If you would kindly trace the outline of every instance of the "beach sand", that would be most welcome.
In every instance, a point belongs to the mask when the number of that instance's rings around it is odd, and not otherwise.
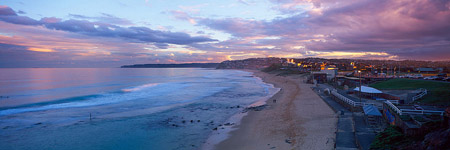
[[[245,70],[253,72],[255,76],[259,77],[267,83],[274,84],[275,87],[281,88],[280,91],[267,101],[268,107],[261,111],[250,111],[247,116],[243,117],[240,124],[234,127],[236,129],[230,132],[230,137],[216,145],[214,149],[223,150],[251,150],[274,149],[281,149],[285,150],[292,149],[318,149],[323,150],[330,149],[334,149],[337,120],[336,115],[332,109],[315,93],[311,89],[311,84],[302,83],[304,78],[298,75],[282,76],[278,76],[254,70]],[[276,104],[272,101],[276,98]]]

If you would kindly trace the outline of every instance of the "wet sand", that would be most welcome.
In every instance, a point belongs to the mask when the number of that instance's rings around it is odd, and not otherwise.
[[[240,150],[238,149],[247,150],[278,149],[316,149],[325,150],[334,148],[337,119],[335,114],[332,110],[317,94],[312,91],[311,84],[302,83],[304,78],[297,75],[292,75],[285,77],[253,70],[245,70],[253,72],[255,76],[259,77],[267,83],[274,84],[275,87],[281,88],[281,90],[271,98],[267,100],[268,107],[261,111],[250,111],[241,121],[240,125],[235,126],[236,129],[230,132],[230,137],[216,145],[214,149],[223,150]],[[276,98],[276,103],[272,102]]]

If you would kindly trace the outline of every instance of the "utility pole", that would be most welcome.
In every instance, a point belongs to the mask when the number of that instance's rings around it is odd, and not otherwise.
[[[361,103],[362,99],[361,101],[362,97],[361,99],[362,84],[361,73],[360,69],[358,72],[359,74],[360,82],[359,95],[359,100]]]
[[[395,79],[396,77],[396,65],[393,70],[394,76]]]

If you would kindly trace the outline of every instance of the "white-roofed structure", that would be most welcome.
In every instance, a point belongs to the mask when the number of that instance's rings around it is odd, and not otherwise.
[[[370,87],[365,86],[361,86],[361,90],[362,93],[376,94],[380,94],[383,93],[383,92],[377,89]],[[359,92],[360,91],[360,87],[355,87],[357,88],[354,88],[354,92],[355,91]]]
[[[386,100],[383,98],[384,93],[381,91],[377,89],[370,87],[366,86],[362,86],[362,87],[360,92],[360,87],[353,88],[354,92],[359,93],[358,95],[363,96],[361,97],[366,98],[376,100]]]

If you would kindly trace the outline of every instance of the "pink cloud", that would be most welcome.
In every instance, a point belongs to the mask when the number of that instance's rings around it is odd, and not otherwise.
[[[450,1],[418,0],[413,1],[407,0],[398,0],[394,1],[384,0],[379,1],[365,0],[345,0],[338,3],[334,1],[320,0],[279,0],[273,2],[280,7],[284,7],[288,10],[279,10],[284,12],[294,14],[289,17],[276,19],[269,21],[246,20],[238,18],[216,19],[201,18],[197,19],[200,24],[216,30],[227,32],[233,35],[234,39],[216,44],[217,45],[227,44],[242,50],[256,50],[252,45],[274,45],[277,49],[259,49],[263,51],[272,51],[299,52],[292,47],[305,46],[304,50],[327,51],[370,52],[385,52],[391,55],[398,55],[400,59],[423,59],[448,60],[450,53],[441,47],[450,47],[450,5]],[[243,43],[238,40],[244,40],[255,36],[277,36],[281,39],[256,40],[249,43]],[[213,46],[215,51],[218,46]],[[299,7],[301,6],[312,6],[310,7]]]

